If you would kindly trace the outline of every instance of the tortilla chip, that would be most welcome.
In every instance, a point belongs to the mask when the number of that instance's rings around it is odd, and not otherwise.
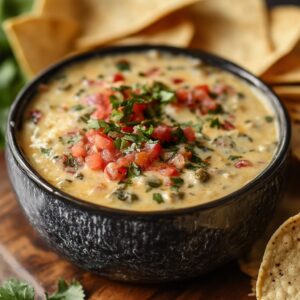
[[[300,85],[281,85],[279,86],[273,86],[273,89],[276,93],[278,95],[281,97],[296,97],[300,98]]]
[[[299,299],[300,295],[300,278],[299,274],[300,270],[300,214],[299,214],[289,219],[280,226],[269,241],[264,254],[263,261],[260,268],[257,283],[256,290],[257,298],[261,300],[286,299],[286,300],[291,299],[292,300]]]
[[[78,33],[78,28],[77,24],[69,20],[47,16],[42,16],[44,17],[28,15],[10,19],[4,22],[4,29],[20,66],[26,76],[31,77],[50,65],[60,59],[70,51],[73,42]]]
[[[80,11],[82,7],[81,1],[82,2],[84,1],[80,0],[35,0],[34,5],[33,11],[38,14],[46,14],[56,16],[58,17],[71,19],[76,22],[77,22],[79,17],[80,17]]]
[[[300,123],[299,119],[298,121],[295,120],[292,124],[292,152],[295,157],[300,161]]]
[[[157,44],[165,44],[180,47],[187,47],[192,40],[195,29],[193,24],[187,16],[183,16],[182,13],[176,13],[166,17],[147,28],[136,34],[123,39],[118,40],[112,43],[119,45],[132,44],[142,44],[146,43]]]
[[[265,57],[265,59],[262,63],[258,74],[261,74],[265,72],[281,58],[286,55],[290,53],[296,46],[299,40],[300,36],[300,8],[296,6],[291,6],[286,5],[282,6],[278,6],[272,9],[270,14],[271,30],[271,35],[274,47],[274,51],[270,55]]]
[[[263,75],[263,79],[269,83],[275,84],[282,83],[280,84],[291,83],[300,83],[300,44],[298,44],[294,50],[290,53],[281,59],[264,74]]]
[[[267,22],[267,12],[264,1],[260,0],[246,0],[242,1],[236,0],[210,0],[193,5],[190,10],[194,21],[196,25],[196,33],[191,46],[194,48],[199,48],[216,54],[231,60],[259,75],[262,71],[262,65],[266,57],[271,54],[272,46],[269,37]]]
[[[165,16],[177,10],[201,0],[153,0],[149,1],[141,0],[128,0],[124,1],[116,0],[88,0],[82,1],[76,0],[41,0],[40,4],[36,6],[39,13],[44,14],[62,14],[65,12],[68,16],[78,20],[82,25],[82,34],[76,44],[78,49],[87,48],[98,46],[135,33],[145,28]],[[62,2],[65,7],[72,7],[73,12],[71,13],[66,8],[60,9]],[[79,14],[79,17],[75,17]]]

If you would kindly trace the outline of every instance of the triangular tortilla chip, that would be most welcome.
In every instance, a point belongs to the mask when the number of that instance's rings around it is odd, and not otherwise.
[[[300,44],[298,44],[294,50],[281,59],[273,66],[263,75],[263,79],[269,83],[274,84],[283,84],[296,83],[300,83]],[[300,23],[300,18],[299,21]]]
[[[160,20],[154,24],[138,33],[120,40],[113,42],[113,44],[121,45],[130,44],[142,44],[146,43],[157,44],[165,44],[180,47],[187,47],[191,41],[193,37],[194,31],[194,25],[187,16],[182,15],[182,13],[175,13]]]
[[[51,64],[57,61],[67,54],[70,50],[73,42],[78,33],[78,25],[72,21],[55,17],[47,16],[42,17],[38,16],[27,15],[7,20],[4,24],[4,29],[21,68],[26,76],[30,77],[36,74]]]
[[[85,1],[79,0],[35,0],[33,9],[34,13],[39,14],[46,14],[55,16],[63,18],[67,18],[77,22],[79,20],[80,14],[81,9],[82,11],[83,4],[81,4]]]
[[[300,278],[299,274],[300,270],[300,214],[299,214],[289,219],[280,226],[273,235],[267,245],[259,272],[256,289],[257,300],[264,300],[283,299],[290,300],[300,299]]]
[[[83,33],[76,43],[78,48],[92,47],[95,45],[103,44],[108,42],[137,32],[152,24],[161,18],[183,7],[193,3],[198,2],[198,0],[153,0],[149,1],[141,0],[108,0],[86,0],[86,10],[89,14],[84,17],[83,22]]]
[[[277,55],[279,58],[286,55],[281,59],[264,74],[263,75],[263,79],[271,83],[285,83],[300,82],[300,44],[295,47],[300,37],[300,8],[295,6],[283,6],[272,9],[271,14],[272,36]]]
[[[278,86],[273,86],[274,91],[281,97],[296,97],[300,98],[300,85],[280,85]]]
[[[199,48],[216,54],[222,56],[235,62],[257,74],[261,73],[264,68],[262,66],[266,56],[270,55],[272,47],[269,37],[267,22],[267,11],[263,0],[210,0],[195,4],[190,8],[196,27],[196,33],[191,46],[194,48]]]

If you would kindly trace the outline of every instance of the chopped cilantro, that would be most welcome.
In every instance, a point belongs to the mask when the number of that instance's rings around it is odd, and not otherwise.
[[[15,279],[11,279],[3,283],[3,284],[0,288],[0,300],[35,300],[35,295],[34,288],[25,282],[20,281]],[[69,284],[63,280],[59,280],[58,287],[56,292],[50,296],[46,292],[45,299],[50,300],[84,300],[85,297],[83,289],[79,282],[74,281]]]
[[[84,179],[84,175],[81,173],[77,174],[75,177],[76,179],[83,180]]]
[[[178,177],[174,177],[172,178],[171,179],[172,188],[176,190],[177,190],[184,184],[184,180],[182,178]]]
[[[75,97],[79,97],[78,98],[85,92],[85,89],[82,88],[80,89],[76,92]]]
[[[127,71],[131,69],[131,67],[130,63],[126,60],[121,60],[116,63],[116,68],[120,71]]]
[[[164,201],[163,196],[159,193],[154,193],[153,196],[153,200],[157,202],[159,204],[163,203]]]
[[[128,168],[128,178],[136,177],[141,175],[142,174],[142,170],[140,168],[137,164],[133,162],[133,164],[132,162]]]
[[[273,116],[265,116],[265,118],[266,122],[271,123],[273,122],[274,118]]]
[[[44,154],[48,156],[50,155],[52,149],[51,148],[47,148],[41,147],[40,149],[42,154]]]
[[[238,92],[237,95],[240,100],[244,99],[245,98],[245,94],[241,92]]]
[[[139,199],[137,195],[133,193],[127,192],[129,191],[124,190],[124,188],[119,188],[115,190],[112,195],[118,199],[118,200],[123,201],[130,202],[137,201]]]
[[[59,137],[59,141],[64,145],[73,145],[80,141],[82,137],[78,132],[78,134],[74,133],[75,134],[68,134],[64,136]]]
[[[161,186],[162,186],[162,180],[158,178],[153,178],[149,179],[146,183],[150,188],[157,188]]]
[[[127,149],[125,148],[129,147],[129,145],[128,141],[125,140],[121,138],[117,137],[114,141],[115,146],[120,150]]]
[[[210,121],[210,126],[211,128],[215,128],[219,129],[223,126],[222,125],[219,120],[218,118],[215,118]]]
[[[70,154],[68,155],[64,155],[63,158],[63,164],[66,168],[70,168],[74,170],[78,170],[79,167],[79,163],[77,159],[71,155]]]
[[[70,90],[73,86],[72,84],[68,83],[64,84],[63,84],[58,87],[58,90],[61,91],[66,91]]]
[[[80,104],[76,104],[78,105],[75,105],[71,107],[71,111],[79,111],[85,108],[84,107],[84,106]]]
[[[228,160],[234,161],[239,159],[243,157],[242,156],[236,155],[230,155],[228,158]]]

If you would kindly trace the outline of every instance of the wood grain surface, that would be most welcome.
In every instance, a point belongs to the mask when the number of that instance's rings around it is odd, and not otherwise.
[[[87,299],[92,300],[177,300],[211,299],[215,300],[254,299],[248,295],[251,291],[249,278],[241,273],[235,261],[209,274],[187,282],[159,285],[146,285],[126,284],[107,280],[101,277],[77,268],[67,261],[61,258],[47,247],[26,220],[17,202],[13,193],[7,176],[3,154],[0,154],[0,282],[13,277],[24,280],[33,285],[38,295],[38,299],[42,299],[43,290],[51,292],[55,289],[58,279],[63,278],[67,280],[77,279],[82,283],[87,295]]]

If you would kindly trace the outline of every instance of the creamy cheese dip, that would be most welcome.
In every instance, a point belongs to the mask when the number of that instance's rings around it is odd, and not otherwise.
[[[50,183],[64,192],[86,201],[110,207],[140,211],[173,209],[191,206],[212,201],[240,189],[264,170],[271,161],[277,146],[278,132],[274,113],[262,95],[243,81],[225,71],[203,64],[199,59],[150,51],[145,53],[136,53],[96,58],[75,64],[61,71],[50,81],[40,86],[39,90],[24,113],[23,127],[19,135],[20,145],[33,168]]]

